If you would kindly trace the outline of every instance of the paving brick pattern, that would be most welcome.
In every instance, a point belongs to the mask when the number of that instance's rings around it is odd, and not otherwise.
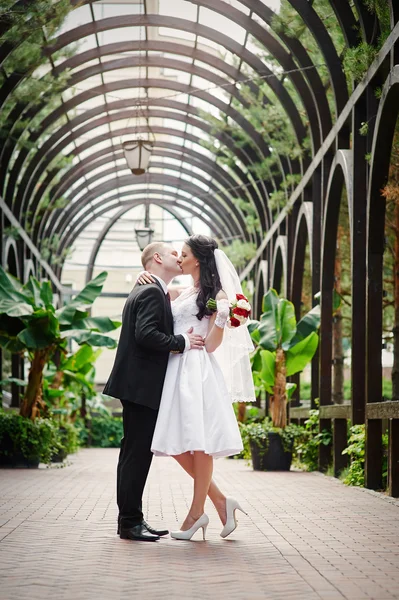
[[[220,538],[221,525],[211,504],[206,508],[211,519],[205,543],[199,531],[194,542],[177,541],[167,537],[156,543],[140,543],[121,540],[116,536],[115,471],[118,451],[105,449],[81,450],[66,468],[41,468],[37,470],[0,470],[0,600],[68,600],[167,599],[232,600],[263,599],[278,600],[399,599],[399,502],[365,490],[348,488],[331,478],[309,473],[255,473],[242,461],[222,459],[216,461],[215,478],[225,492],[239,500],[250,516],[240,515],[238,528],[226,541]],[[184,517],[190,501],[192,487],[191,480],[172,459],[160,458],[154,460],[145,496],[145,507],[150,524],[177,528]]]

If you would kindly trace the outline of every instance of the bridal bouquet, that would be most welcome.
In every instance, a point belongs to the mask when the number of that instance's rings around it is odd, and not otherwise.
[[[235,328],[246,323],[251,311],[251,306],[246,297],[242,294],[236,294],[236,301],[231,303],[229,307],[230,313],[229,319],[227,321],[227,326],[231,328]],[[217,305],[215,300],[211,298],[206,304],[207,308],[214,311],[217,310]]]

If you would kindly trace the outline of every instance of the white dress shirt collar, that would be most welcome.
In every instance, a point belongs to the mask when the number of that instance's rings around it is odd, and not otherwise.
[[[153,274],[151,274],[153,278],[157,279],[161,285],[163,290],[165,294],[165,296],[168,292],[167,286],[165,282],[158,276]]]

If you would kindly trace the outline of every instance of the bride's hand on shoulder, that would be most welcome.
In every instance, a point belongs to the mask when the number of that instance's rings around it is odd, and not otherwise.
[[[155,283],[155,278],[147,271],[143,271],[138,274],[136,281],[139,285],[144,285],[148,284]]]

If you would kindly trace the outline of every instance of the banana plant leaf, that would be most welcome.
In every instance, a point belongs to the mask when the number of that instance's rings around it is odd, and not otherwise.
[[[287,377],[299,372],[303,370],[313,357],[317,349],[319,339],[317,333],[313,332],[308,336],[292,347],[286,352],[286,373]]]
[[[61,325],[72,325],[73,320],[77,318],[76,313],[81,311],[83,312],[91,306],[95,300],[100,295],[104,283],[108,274],[107,272],[103,272],[88,283],[82,291],[69,303],[55,312]]]
[[[295,336],[292,338],[288,348],[289,349],[293,347],[312,333],[317,331],[320,325],[320,305],[317,305],[312,309],[298,322]]]
[[[275,353],[267,350],[263,350],[259,353],[261,354],[262,368],[260,372],[261,378],[267,392],[272,393],[275,380]]]
[[[40,284],[37,279],[31,276],[28,282],[24,285],[22,289],[24,294],[31,299],[31,304],[36,307],[44,307],[44,303],[42,301],[40,296],[41,290]]]
[[[297,387],[297,384],[289,382],[287,382],[286,387],[286,391],[287,399],[289,402],[292,398],[293,394],[295,391]]]
[[[22,353],[25,349],[24,344],[17,338],[6,335],[2,332],[0,335],[0,347],[14,354]]]
[[[280,337],[277,344],[285,350],[289,348],[290,343],[296,332],[296,322],[295,309],[293,304],[289,301],[285,299],[279,299],[278,308],[278,313]]]
[[[264,296],[262,305],[263,313],[261,316],[260,324],[258,329],[260,334],[259,345],[265,350],[273,351],[277,349],[280,336],[280,332],[278,314],[278,305],[279,299],[277,293],[274,289],[270,289]]]
[[[247,327],[250,334],[252,340],[258,345],[260,340],[260,333],[258,327],[259,329],[260,322],[256,320],[251,320],[247,322]]]
[[[25,302],[18,300],[7,298],[2,298],[0,301],[0,314],[5,314],[11,317],[15,317],[20,318],[29,316],[33,314],[34,308],[29,304]]]
[[[83,319],[75,320],[71,323],[73,329],[90,329],[102,333],[106,333],[114,330],[121,326],[121,322],[112,320],[107,317],[91,317]]]
[[[259,345],[257,348],[250,358],[251,365],[253,373],[254,372],[261,371],[262,367],[261,349]]]
[[[18,378],[12,377],[10,377],[0,381],[0,384],[1,386],[14,383],[15,384],[18,386],[22,387],[28,385],[28,382],[24,380]]]
[[[62,330],[61,335],[62,338],[71,338],[75,340],[78,344],[83,344],[85,343],[91,346],[106,347],[112,349],[116,347],[117,343],[114,339],[108,336],[104,335],[100,333],[92,333],[91,331],[75,329],[63,331]]]
[[[23,289],[21,283],[15,278],[9,274],[0,266],[0,299],[8,299],[13,300],[17,302],[25,302],[29,303],[29,298],[23,293]]]
[[[53,294],[50,282],[48,281],[43,281],[41,284],[40,296],[41,300],[46,308],[54,310],[53,303]]]

